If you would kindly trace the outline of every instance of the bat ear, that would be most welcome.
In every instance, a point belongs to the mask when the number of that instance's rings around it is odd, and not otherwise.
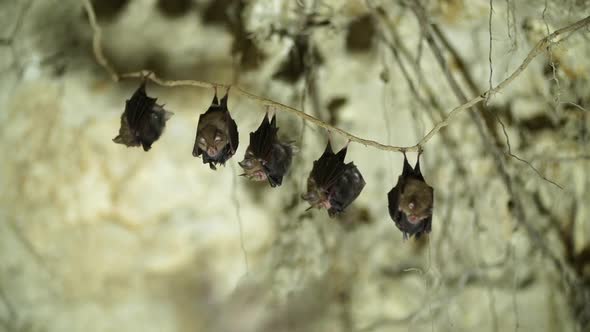
[[[167,111],[164,110],[164,120],[167,121],[175,114],[173,112]]]

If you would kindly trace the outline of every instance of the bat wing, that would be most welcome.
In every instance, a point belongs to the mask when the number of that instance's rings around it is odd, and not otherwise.
[[[399,220],[399,207],[401,192],[401,188],[403,188],[404,180],[403,175],[399,176],[397,184],[392,188],[388,194],[388,207],[389,213],[392,219],[397,223],[396,219]]]
[[[250,133],[250,145],[249,147],[254,155],[254,156],[263,160],[267,161],[271,158],[271,154],[273,150],[273,147],[277,139],[277,135],[278,129],[276,126],[276,119],[274,116],[269,123],[268,114],[267,114],[258,128],[255,132]]]
[[[142,145],[145,151],[148,151],[151,147],[152,144],[160,138],[164,130],[166,125],[166,121],[170,119],[173,113],[165,110],[162,106],[155,104],[151,111],[149,112],[141,122],[141,126],[139,130],[140,137]]]
[[[293,152],[292,147],[290,144],[275,143],[272,148],[272,150],[270,153],[270,157],[268,161],[263,167],[270,185],[272,187],[281,186],[283,177],[289,168],[292,161],[292,156]]]
[[[207,112],[200,115],[199,118],[195,139],[195,142],[193,148],[193,156],[196,157],[200,156],[203,154],[203,150],[199,148],[198,143],[199,132],[201,128],[200,128],[203,123],[205,123],[203,118],[206,116],[204,115],[210,111],[207,111]],[[216,100],[216,97],[213,99]]]
[[[239,143],[239,135],[236,122],[232,119],[230,114],[228,110],[226,108],[225,112],[227,120],[228,132],[228,136],[230,151],[231,153],[226,160],[230,158],[237,151]]]
[[[145,91],[145,81],[140,86],[134,93],[130,99],[126,101],[125,113],[127,117],[128,123],[131,129],[136,130],[141,126],[141,122],[145,115],[150,113],[155,105],[157,99],[155,98],[148,97]]]
[[[227,127],[228,132],[229,150],[229,155],[223,157],[224,159],[223,163],[234,155],[238,148],[239,142],[239,135],[236,122],[232,118],[229,112],[228,107],[228,101],[229,93],[228,95],[229,89],[219,102],[218,110],[225,112],[226,121],[228,128]],[[208,113],[211,109],[207,111]]]
[[[343,149],[336,154],[332,151],[329,141],[328,144],[324,152],[320,158],[314,162],[311,174],[312,178],[314,179],[318,186],[326,189],[331,187],[340,178],[347,168],[343,161],[346,154],[346,148]]]
[[[328,211],[329,215],[333,216],[340,213],[350,205],[360,194],[366,183],[357,167],[352,162],[344,166],[345,171],[338,177],[337,181],[330,189],[330,203],[331,207]]]
[[[420,168],[420,164],[419,155],[415,166],[413,169],[412,176],[415,178],[425,182],[425,180],[422,175],[421,172]]]

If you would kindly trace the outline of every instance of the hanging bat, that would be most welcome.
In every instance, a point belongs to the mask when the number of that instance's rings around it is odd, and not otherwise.
[[[358,197],[365,185],[365,181],[356,166],[352,162],[345,165],[344,161],[348,147],[345,147],[336,154],[332,150],[330,141],[328,141],[327,147],[319,159],[315,161],[307,183],[307,193],[303,194],[302,198],[310,203],[312,208],[325,208],[331,218],[340,213]]]
[[[164,110],[163,105],[156,104],[157,98],[148,97],[145,88],[147,82],[143,81],[140,86],[126,103],[125,109],[121,117],[121,125],[119,131],[119,135],[112,140],[116,143],[125,145],[128,147],[133,146],[133,147],[141,145],[145,151],[150,150],[153,143],[160,137],[164,130],[166,121],[170,119],[174,113]]]
[[[193,156],[197,157],[202,155],[203,164],[209,163],[211,169],[216,170],[216,164],[224,165],[226,161],[234,155],[238,147],[239,142],[238,131],[236,123],[231,117],[227,107],[228,95],[228,91],[219,103],[217,96],[217,92],[215,89],[215,94],[212,103],[206,112],[200,115],[193,150]]]
[[[283,177],[288,170],[292,162],[293,148],[292,144],[280,142],[277,137],[278,129],[276,125],[276,118],[273,114],[271,121],[267,113],[262,122],[256,131],[250,133],[250,143],[246,151],[244,160],[238,164],[244,169],[245,173],[241,174],[251,180],[258,181],[263,181],[267,180],[272,187],[281,186]]]
[[[431,227],[433,208],[433,188],[426,183],[421,173],[419,162],[420,155],[418,155],[418,159],[414,168],[411,167],[404,152],[404,164],[402,173],[399,177],[396,186],[388,193],[389,213],[396,225],[403,233],[404,240],[414,235],[417,239],[423,234],[427,234],[431,232]]]

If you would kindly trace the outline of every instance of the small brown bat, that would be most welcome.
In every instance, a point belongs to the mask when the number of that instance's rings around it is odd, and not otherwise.
[[[319,159],[315,161],[307,183],[307,193],[303,194],[302,198],[311,204],[310,209],[314,207],[319,208],[325,208],[328,213],[331,218],[340,213],[358,197],[365,185],[365,181],[356,166],[352,162],[345,165],[344,161],[348,147],[345,147],[336,154],[332,150],[330,141],[328,141],[327,147]]]
[[[209,163],[210,168],[215,170],[217,164],[225,165],[223,164],[234,155],[238,147],[239,141],[238,131],[236,123],[231,117],[227,107],[228,93],[219,102],[217,98],[217,92],[215,89],[215,94],[212,103],[206,112],[200,115],[199,119],[193,151],[193,156],[197,157],[202,155],[203,164]]]
[[[244,169],[245,173],[241,175],[255,181],[263,181],[267,180],[272,187],[281,186],[283,177],[291,165],[293,152],[293,146],[289,143],[283,143],[278,140],[277,135],[278,129],[276,125],[276,118],[274,115],[270,121],[267,113],[259,127],[256,131],[250,133],[250,143],[246,151],[244,160],[238,164]]]
[[[129,147],[141,145],[145,151],[150,150],[152,144],[160,137],[164,130],[166,122],[174,113],[164,110],[163,105],[156,104],[157,98],[148,97],[145,88],[147,82],[143,81],[140,86],[126,103],[125,109],[121,117],[121,125],[119,131],[119,135],[112,140],[116,143],[123,144]]]
[[[388,193],[389,213],[396,225],[403,233],[404,240],[414,235],[417,239],[423,234],[428,234],[431,230],[433,207],[433,188],[426,183],[421,173],[419,162],[420,155],[418,155],[418,159],[414,168],[410,166],[404,152],[404,164],[402,173],[399,177],[396,186]]]

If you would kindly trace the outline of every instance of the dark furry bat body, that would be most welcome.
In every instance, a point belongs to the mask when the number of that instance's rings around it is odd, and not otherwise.
[[[344,161],[347,150],[347,146],[335,154],[332,149],[329,141],[326,148],[320,159],[314,161],[312,170],[308,179],[307,188],[307,192],[301,197],[310,203],[312,207],[327,209],[329,216],[332,217],[340,213],[358,197],[365,185],[365,182],[357,167],[352,162],[345,165]]]
[[[228,93],[219,102],[217,98],[217,91],[215,94],[212,103],[206,112],[200,115],[196,135],[193,151],[193,156],[202,156],[203,163],[209,163],[210,168],[215,170],[217,164],[224,165],[235,153],[238,147],[239,142],[238,131],[236,123],[232,118],[227,107]]]
[[[433,188],[426,183],[420,171],[419,156],[415,167],[411,168],[404,153],[404,164],[402,173],[399,177],[396,185],[388,194],[389,212],[396,225],[403,233],[404,240],[412,236],[418,238],[423,234],[428,234],[431,230],[433,207]]]
[[[145,88],[146,84],[145,80],[126,103],[125,109],[121,117],[121,126],[119,130],[119,135],[112,140],[116,143],[128,146],[137,146],[141,145],[145,151],[150,150],[152,144],[160,137],[164,130],[166,122],[174,113],[164,110],[163,106],[156,103],[157,99],[148,97]]]
[[[243,175],[252,180],[259,181],[267,180],[272,187],[281,186],[283,177],[291,165],[293,152],[293,146],[288,143],[283,143],[279,141],[277,135],[278,129],[276,125],[276,118],[274,115],[270,121],[267,113],[258,129],[254,132],[250,133],[250,143],[246,151],[244,160],[238,164],[246,171]]]

